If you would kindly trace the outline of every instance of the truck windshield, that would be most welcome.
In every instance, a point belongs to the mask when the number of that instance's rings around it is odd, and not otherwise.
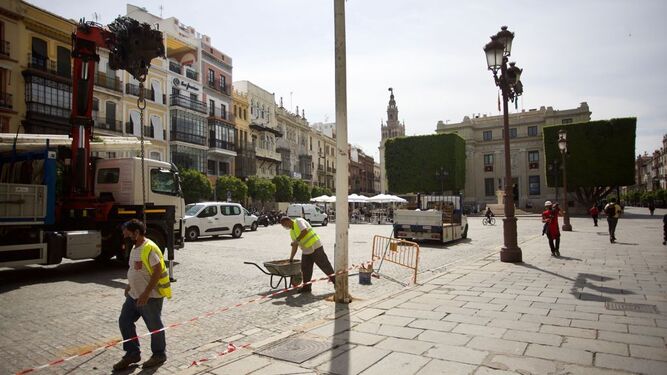
[[[151,190],[155,193],[162,194],[178,196],[180,190],[177,182],[178,180],[173,172],[169,170],[165,169],[159,169],[151,169],[150,173],[151,181]]]
[[[186,206],[185,215],[188,216],[195,216],[204,206],[205,205],[197,204],[190,204]]]

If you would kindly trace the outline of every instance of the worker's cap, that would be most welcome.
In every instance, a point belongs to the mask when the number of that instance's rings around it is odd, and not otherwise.
[[[548,206],[551,206],[552,204],[552,202],[550,201],[546,201],[544,205],[546,206],[544,207]]]
[[[292,219],[291,218],[287,216],[284,216],[280,218],[280,222],[281,224],[286,221],[292,221]]]

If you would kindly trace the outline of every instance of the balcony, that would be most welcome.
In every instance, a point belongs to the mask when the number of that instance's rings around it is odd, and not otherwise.
[[[224,112],[219,108],[212,108],[208,108],[209,119],[221,119],[231,124],[235,123],[234,122],[234,115],[230,112],[226,111]]]
[[[12,95],[13,94],[0,92],[0,109],[7,109],[11,110],[13,108],[12,101]]]
[[[98,116],[93,118],[94,122],[94,128],[101,129],[115,132],[122,133],[122,121],[104,117]]]
[[[34,102],[26,102],[27,106],[26,118],[29,120],[39,120],[49,122],[64,124],[68,125],[70,122],[71,109],[69,108],[58,107],[46,104]]]
[[[0,41],[0,56],[3,56],[9,58],[10,54],[10,45],[9,41],[1,40]]]
[[[257,148],[255,152],[258,159],[261,159],[274,162],[281,162],[282,160],[281,155],[278,153],[274,151],[269,150],[260,148]]]
[[[232,151],[236,151],[236,147],[234,143],[231,142],[214,139],[210,138],[212,139],[209,139],[209,147],[211,148],[222,149]]]
[[[170,133],[170,141],[179,141],[196,144],[201,145],[206,145],[206,137],[202,135],[193,134],[179,131],[172,129]]]
[[[198,77],[199,73],[193,69],[187,68],[185,70],[185,75],[186,77],[196,81],[198,81]]]
[[[126,83],[125,92],[130,95],[136,96],[138,97],[140,93],[140,87],[137,85],[129,83]],[[144,99],[148,100],[155,101],[155,97],[154,92],[152,89],[150,90],[144,87],[143,90]]]
[[[170,97],[170,106],[179,106],[184,108],[189,109],[203,113],[207,113],[207,107],[206,103],[201,101],[190,98],[183,95],[177,94],[171,94]]]
[[[182,67],[180,64],[173,61],[169,61],[169,70],[175,73],[182,74]]]
[[[229,89],[229,85],[226,85],[222,80],[218,79],[215,80],[208,80],[207,82],[207,86],[212,89],[216,91],[220,92],[228,96],[232,96]]]
[[[278,175],[284,175],[292,177],[292,174],[290,170],[288,169],[283,169],[281,168],[277,170]]]
[[[64,78],[71,79],[71,66],[68,60],[67,64],[57,64],[57,62],[43,56],[35,55],[28,53],[28,68],[34,70],[45,72],[50,74]]]
[[[302,173],[301,175],[303,180],[306,180],[311,181],[313,179],[313,175],[312,174]]]
[[[95,73],[95,85],[106,88],[110,90],[116,91],[122,93],[122,84],[120,80],[116,76],[110,75],[105,74],[107,73],[99,72],[99,71]],[[136,88],[137,92],[138,92],[138,87]]]

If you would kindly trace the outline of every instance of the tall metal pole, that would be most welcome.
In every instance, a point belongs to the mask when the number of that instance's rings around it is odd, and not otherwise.
[[[522,261],[522,253],[517,243],[517,220],[514,215],[515,211],[513,198],[511,166],[508,105],[510,88],[507,79],[507,58],[504,58],[501,68],[501,88],[503,99],[503,118],[504,124],[503,126],[504,138],[505,180],[505,190],[504,211],[505,217],[503,221],[504,244],[501,249],[500,257],[502,262],[509,262],[514,263]]]
[[[572,231],[572,227],[570,223],[569,210],[568,198],[567,193],[567,185],[566,162],[566,150],[561,151],[562,156],[563,172],[563,198],[564,202],[563,206],[564,214],[564,222],[562,226],[562,231]]]
[[[345,29],[345,0],[334,0],[335,53],[335,84],[336,136],[336,228],[335,259],[334,268],[337,273],[346,270],[348,266],[348,231],[349,227],[348,206],[348,180],[349,176],[346,91],[346,52]],[[344,273],[336,277],[335,301],[339,303],[350,303],[350,297],[348,287],[348,274]]]

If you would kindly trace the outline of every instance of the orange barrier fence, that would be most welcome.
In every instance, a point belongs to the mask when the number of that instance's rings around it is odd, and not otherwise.
[[[413,283],[417,284],[417,278],[419,259],[419,245],[414,242],[376,235],[373,237],[372,255],[372,259],[377,260],[390,262],[414,270]]]

